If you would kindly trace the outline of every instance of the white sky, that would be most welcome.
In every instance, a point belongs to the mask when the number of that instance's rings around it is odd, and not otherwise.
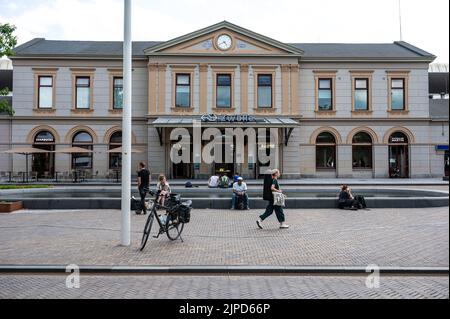
[[[222,0],[167,0],[155,1],[133,0],[133,40],[152,41],[165,41],[225,20],[283,42],[327,42],[362,43],[367,42],[384,43],[399,40],[398,0]],[[17,33],[20,44],[36,37],[66,40],[121,40],[123,35],[122,27],[123,15],[123,0],[0,0],[0,22],[10,22],[18,27]],[[449,0],[402,0],[403,32],[404,40],[438,56],[436,62],[449,63]]]

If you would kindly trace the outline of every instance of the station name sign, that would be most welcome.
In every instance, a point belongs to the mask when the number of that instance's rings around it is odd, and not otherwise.
[[[201,121],[204,122],[226,123],[252,123],[263,122],[266,120],[259,118],[257,118],[251,115],[243,114],[245,115],[220,115],[210,114],[206,114],[201,117]]]

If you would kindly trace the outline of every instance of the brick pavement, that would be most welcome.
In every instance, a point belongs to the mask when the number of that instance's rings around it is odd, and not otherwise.
[[[349,276],[236,276],[98,276],[80,276],[80,289],[69,289],[65,287],[66,276],[0,275],[0,298],[20,299],[35,298],[39,299],[88,298],[129,299],[133,298],[146,299],[208,299],[212,298],[227,299],[304,299],[311,298],[354,299],[358,298],[419,299],[449,299],[449,285],[448,276],[438,277],[394,277],[388,276],[380,278],[380,289],[368,289],[365,284],[367,277]]]
[[[255,223],[259,211],[240,212],[230,211],[195,210],[192,217],[183,234],[185,242],[171,242],[164,236],[157,240],[151,237],[144,253],[138,250],[145,217],[132,215],[132,247],[119,247],[120,233],[120,211],[111,210],[95,211],[24,211],[8,215],[0,215],[0,264],[25,264],[128,265],[236,265],[307,266],[321,265],[326,266],[366,266],[370,264],[385,266],[433,267],[449,265],[449,221],[448,208],[431,208],[427,209],[379,209],[368,211],[308,210],[287,210],[287,218],[292,227],[288,230],[279,230],[274,216],[269,219],[264,230],[258,230]]]

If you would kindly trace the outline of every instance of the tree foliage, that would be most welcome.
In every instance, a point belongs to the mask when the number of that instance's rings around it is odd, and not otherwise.
[[[13,33],[15,32],[16,28],[15,26],[8,23],[4,24],[0,24],[0,57],[5,56],[10,56],[14,55],[13,49],[17,44],[17,38]]]
[[[0,58],[4,56],[13,56],[14,52],[13,50],[17,43],[17,37],[13,34],[17,28],[9,23],[3,24],[0,23]],[[12,107],[8,101],[5,97],[9,94],[9,88],[0,88],[0,113],[6,113],[10,115],[10,116],[14,115],[14,111]]]

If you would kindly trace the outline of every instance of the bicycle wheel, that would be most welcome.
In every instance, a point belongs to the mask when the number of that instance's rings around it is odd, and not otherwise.
[[[178,217],[178,216],[169,214],[168,219],[166,231],[168,238],[173,241],[179,239],[184,228],[184,223],[180,223]]]
[[[150,212],[150,214],[145,225],[145,226],[141,243],[141,250],[142,252],[145,247],[147,242],[150,235],[151,230],[154,218],[154,216],[153,212]]]

